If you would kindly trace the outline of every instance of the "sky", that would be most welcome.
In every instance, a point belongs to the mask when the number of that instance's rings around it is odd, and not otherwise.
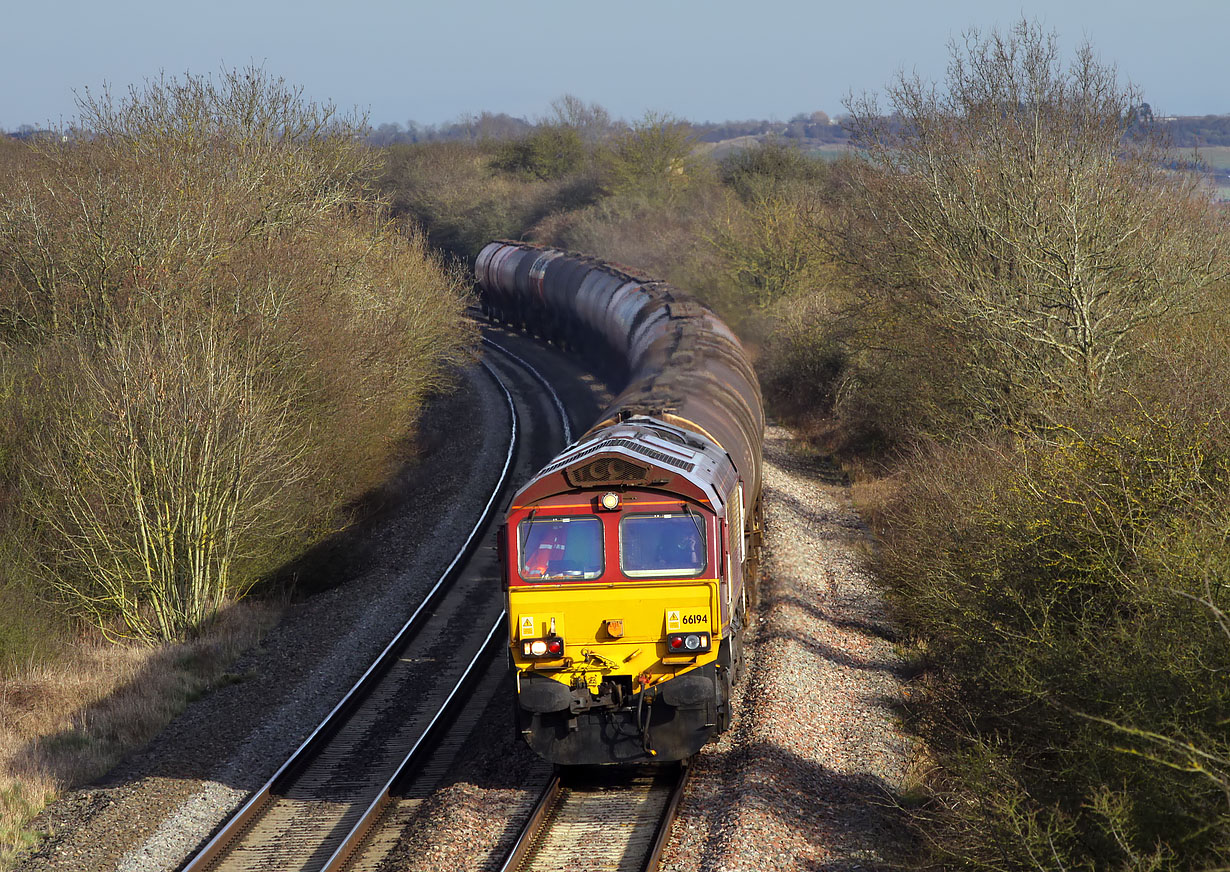
[[[1008,28],[1024,15],[1057,32],[1066,58],[1085,39],[1139,89],[1158,115],[1230,114],[1230,0],[1120,0],[1100,3],[1070,0],[920,2],[916,0],[844,0],[829,4],[799,0],[521,0],[515,3],[490,0],[350,0],[216,0],[186,4],[177,0],[43,0],[9,5],[0,19],[0,130],[65,121],[76,115],[75,95],[109,86],[114,94],[159,74],[203,76],[253,64],[304,89],[306,97],[366,113],[370,123],[437,124],[488,110],[534,119],[546,115],[552,100],[566,93],[603,105],[615,118],[637,119],[647,111],[667,112],[695,121],[761,118],[780,120],[819,110],[838,116],[848,94],[879,91],[900,71],[943,82],[950,41],[972,29]]]

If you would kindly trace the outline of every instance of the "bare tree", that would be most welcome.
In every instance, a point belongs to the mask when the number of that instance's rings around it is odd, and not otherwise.
[[[34,435],[30,483],[48,496],[33,509],[54,536],[46,575],[72,608],[105,630],[148,640],[180,638],[213,616],[227,598],[239,595],[253,580],[248,562],[274,540],[303,521],[287,512],[281,496],[307,474],[303,443],[295,440],[288,412],[291,398],[280,396],[275,383],[254,361],[236,361],[235,356],[252,356],[213,324],[190,324],[165,322],[157,333],[143,327],[125,341],[114,341],[100,354],[81,357],[77,377],[68,381],[56,405],[52,429]]]
[[[550,103],[551,115],[549,121],[556,125],[574,128],[586,143],[593,144],[607,137],[611,133],[612,121],[607,110],[596,102],[586,104],[582,99],[571,94],[564,94]]]
[[[688,185],[693,165],[692,153],[693,135],[687,122],[668,114],[648,112],[615,140],[606,166],[606,187],[613,193],[639,193],[654,199],[669,200]]]
[[[945,89],[902,74],[887,90],[890,112],[883,111],[873,96],[850,100],[851,125],[869,160],[853,173],[852,229],[843,241],[845,254],[865,272],[869,297],[900,319],[924,321],[934,334],[907,352],[925,355],[946,342],[979,348],[963,354],[967,392],[981,393],[985,406],[1003,406],[1039,393],[1077,398],[1098,396],[1146,341],[1150,324],[1201,309],[1205,291],[1227,277],[1223,226],[1198,175],[1174,170],[1162,138],[1132,112],[1141,101],[1134,88],[1120,84],[1114,68],[1099,61],[1087,43],[1065,67],[1059,56],[1055,36],[1024,20],[1006,34],[973,32],[953,46]]]
[[[800,293],[813,292],[820,284],[821,274],[829,256],[817,242],[819,211],[807,197],[782,190],[753,192],[747,205],[731,205],[724,211],[707,240],[720,253],[732,280],[749,289],[757,307],[767,308],[782,298]]]

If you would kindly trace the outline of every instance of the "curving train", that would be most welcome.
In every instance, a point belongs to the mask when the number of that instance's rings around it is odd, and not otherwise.
[[[742,637],[756,576],[761,529],[761,449],[764,421],[759,384],[738,340],[709,308],[667,284],[589,257],[525,243],[495,241],[481,251],[474,267],[483,313],[565,345],[588,350],[620,368],[627,384],[599,421],[530,480],[515,496],[498,540],[507,593],[510,655],[516,682],[516,728],[540,756],[561,765],[672,761],[688,758],[729,726],[732,688],[743,669]]]

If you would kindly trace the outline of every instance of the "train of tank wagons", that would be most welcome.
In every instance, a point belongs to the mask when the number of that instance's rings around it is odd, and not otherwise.
[[[755,583],[760,542],[763,406],[757,379],[736,336],[709,308],[671,285],[583,255],[523,243],[496,241],[483,248],[474,266],[481,305],[488,317],[587,353],[617,372],[624,389],[593,426],[524,485],[514,497],[498,540],[507,594],[510,656],[515,682],[515,724],[520,737],[539,755],[561,766],[686,760],[730,726],[732,689],[744,668],[743,636]]]

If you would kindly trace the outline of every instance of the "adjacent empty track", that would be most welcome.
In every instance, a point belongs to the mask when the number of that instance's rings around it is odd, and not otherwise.
[[[552,407],[543,408],[542,376],[518,356],[485,339],[487,346],[504,353],[483,364],[500,386],[507,400],[509,439],[503,471],[482,514],[452,562],[383,653],[294,754],[183,868],[187,872],[290,872],[326,872],[370,856],[379,860],[381,844],[395,837],[390,796],[408,793],[411,780],[440,773],[473,723],[479,700],[489,700],[507,671],[503,655],[506,642],[499,568],[494,549],[477,547],[492,540],[504,497],[517,477],[535,470],[571,433],[563,404],[547,385]],[[505,382],[522,381],[521,394],[540,394],[530,403],[529,423]],[[518,443],[532,432],[533,450],[514,464]]]

